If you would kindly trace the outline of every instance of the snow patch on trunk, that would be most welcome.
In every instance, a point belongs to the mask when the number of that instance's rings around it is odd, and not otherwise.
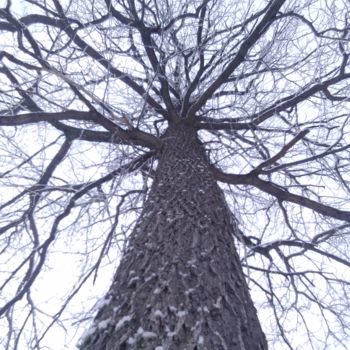
[[[118,322],[115,327],[115,331],[118,331],[120,329],[126,324],[131,321],[132,317],[132,315],[127,315],[123,317],[118,321]]]
[[[147,340],[148,339],[152,339],[157,337],[157,334],[153,332],[149,331],[145,331],[142,327],[139,327],[135,335],[130,337],[129,338],[127,342],[129,345],[133,345],[139,341],[143,339]]]

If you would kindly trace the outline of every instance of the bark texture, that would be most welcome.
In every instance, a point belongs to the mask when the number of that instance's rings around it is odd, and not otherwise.
[[[261,329],[240,265],[234,242],[234,226],[222,192],[210,173],[208,160],[195,131],[188,127],[174,126],[169,128],[164,138],[164,146],[153,185],[142,214],[133,232],[128,248],[123,257],[103,306],[98,313],[92,327],[80,345],[81,350],[134,350],[138,349],[157,350],[267,350],[265,337]]]

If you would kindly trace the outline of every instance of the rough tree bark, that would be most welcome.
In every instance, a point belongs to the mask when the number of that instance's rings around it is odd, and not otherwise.
[[[95,318],[94,324],[82,340],[80,350],[120,350],[124,349],[171,350],[221,350],[267,350],[267,344],[259,323],[242,271],[234,243],[234,225],[223,195],[210,172],[208,159],[194,129],[188,126],[171,125],[165,134],[163,148],[153,185],[141,216],[133,232],[127,249],[122,259],[109,292],[102,307]]]

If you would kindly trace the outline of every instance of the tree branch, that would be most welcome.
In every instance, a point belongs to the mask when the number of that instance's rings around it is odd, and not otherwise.
[[[290,149],[300,140],[304,138],[309,132],[310,131],[309,129],[305,129],[299,133],[290,141],[276,154],[272,157],[268,159],[263,162],[250,172],[251,175],[258,175],[265,168],[273,164],[278,160],[284,156],[288,151]]]
[[[295,107],[299,103],[304,101],[319,92],[323,92],[324,93],[329,86],[350,78],[350,73],[344,73],[320,83],[318,83],[303,91],[287,96],[282,99],[277,101],[272,105],[257,113],[245,119],[251,119],[251,122],[243,123],[235,122],[228,122],[226,117],[224,122],[219,121],[201,122],[197,122],[196,125],[198,129],[216,130],[244,130],[248,129],[252,130],[256,130],[259,124],[260,124],[272,116],[289,108]]]
[[[0,126],[15,126],[40,122],[48,122],[59,129],[65,132],[70,132],[72,137],[77,138],[83,137],[84,133],[87,138],[94,140],[94,138],[106,140],[108,138],[106,133],[92,131],[88,131],[67,126],[61,123],[57,124],[57,122],[64,120],[75,120],[92,122],[102,126],[109,131],[109,140],[115,140],[117,136],[120,140],[118,142],[134,144],[154,149],[159,149],[161,146],[161,142],[157,137],[134,128],[130,130],[124,130],[114,123],[101,115],[94,112],[87,112],[71,110],[63,112],[50,113],[42,112],[38,112],[23,114],[15,116],[0,116]]]
[[[136,83],[134,78],[128,74],[121,71],[115,67],[97,51],[78,36],[77,31],[71,28],[71,21],[65,16],[63,12],[61,13],[62,19],[56,19],[41,15],[31,15],[23,17],[17,21],[6,11],[2,10],[2,13],[5,18],[9,19],[9,23],[4,22],[0,22],[0,30],[5,30],[11,32],[16,32],[18,29],[16,25],[11,22],[15,21],[19,27],[23,26],[27,26],[35,24],[43,24],[53,26],[59,28],[64,31],[73,42],[84,52],[105,68],[114,77],[120,80],[145,99],[148,103],[151,106],[158,112],[167,117],[166,111],[150,96],[148,94],[144,88]]]
[[[323,204],[299,195],[293,194],[282,187],[269,181],[263,180],[256,176],[251,174],[244,175],[226,174],[212,165],[212,172],[216,180],[229,184],[238,185],[250,185],[255,187],[266,193],[270,194],[281,202],[285,201],[293,203],[312,210],[322,215],[345,221],[350,222],[350,212],[337,209]]]
[[[246,55],[250,49],[267,30],[274,19],[279,10],[285,2],[287,0],[275,0],[271,1],[270,5],[264,17],[263,18],[246,40],[244,40],[239,49],[234,59],[230,62],[219,76],[205,91],[194,104],[190,107],[188,111],[187,116],[194,116],[196,112],[200,109],[221,85],[225,83],[230,76],[244,60]]]

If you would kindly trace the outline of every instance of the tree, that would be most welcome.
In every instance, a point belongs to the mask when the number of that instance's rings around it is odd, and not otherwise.
[[[349,4],[345,1],[311,0],[232,1],[220,0],[88,0],[25,0],[18,2],[8,0],[0,12],[1,49],[0,54],[1,97],[0,102],[1,150],[2,158],[0,224],[1,252],[1,333],[8,336],[1,343],[5,349],[43,349],[52,331],[72,321],[70,303],[95,282],[116,264],[116,250],[123,253],[109,290],[97,307],[75,313],[75,327],[91,324],[80,341],[80,350],[121,349],[220,349],[241,350],[274,349],[347,349],[350,319],[349,290],[350,165],[349,124]],[[52,270],[62,263],[58,255],[79,264],[79,276],[66,275],[67,287],[60,306],[39,303]]]

